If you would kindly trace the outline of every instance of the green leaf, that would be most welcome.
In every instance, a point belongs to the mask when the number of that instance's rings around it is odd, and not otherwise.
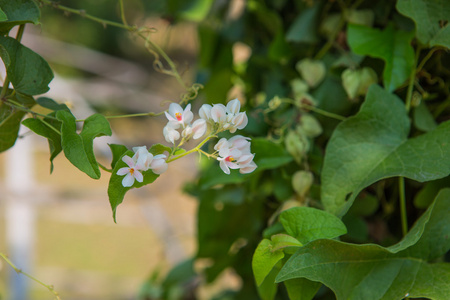
[[[421,43],[430,47],[437,46],[442,46],[450,48],[450,28],[449,24],[450,18],[450,2],[443,0],[398,0],[396,7],[399,12],[404,15],[411,18],[416,23],[417,37]]]
[[[287,290],[290,300],[310,300],[314,298],[314,296],[318,291],[322,284],[318,282],[311,281],[307,279],[303,278],[297,278],[293,279],[287,280],[283,282]]]
[[[108,144],[111,150],[113,156],[111,164],[111,168],[114,169],[116,164],[128,150],[126,146],[118,144]]]
[[[263,239],[258,246],[255,251],[252,262],[252,266],[256,282],[258,286],[262,284],[264,280],[269,274],[275,265],[285,256],[284,252],[280,249],[275,250],[271,241],[267,239]]]
[[[84,121],[84,125],[80,135],[77,134],[75,118],[71,113],[64,110],[59,110],[56,115],[57,119],[62,122],[61,130],[62,142],[62,146],[66,157],[72,164],[92,178],[99,179],[101,174],[93,150],[93,139],[97,137],[106,135],[110,136],[112,133],[108,122],[105,117],[99,114],[92,115]]]
[[[112,172],[108,187],[108,191],[109,201],[112,209],[114,222],[116,222],[116,212],[118,205],[122,203],[125,195],[130,189],[134,188],[138,188],[154,182],[159,176],[150,169],[146,171],[142,172],[143,176],[143,182],[139,182],[135,181],[132,187],[124,187],[122,183],[124,176],[117,175],[117,171],[121,168],[129,166],[119,158],[116,163]],[[133,151],[127,150],[120,158],[126,155],[133,157],[134,155]]]
[[[12,38],[8,37],[0,37],[0,44],[4,49],[6,51],[0,51],[0,53],[6,68],[8,78],[11,82],[17,92],[29,95],[35,95],[44,93],[49,90],[48,85],[53,78],[53,73],[48,64],[43,58],[33,51]]]
[[[425,104],[426,103],[421,102],[419,106],[415,107],[413,111],[413,116],[414,124],[416,128],[425,132],[431,131],[437,127],[436,121],[435,121],[433,116]]]
[[[448,220],[450,213],[450,189],[445,189],[440,192],[434,203],[418,221],[416,225],[422,229],[420,238],[414,245],[407,245],[402,241],[403,245],[386,248],[376,245],[356,245],[330,240],[316,240],[298,250],[286,263],[277,278],[277,282],[295,278],[306,278],[310,280],[321,282],[333,290],[336,295],[337,299],[384,299],[388,300],[401,299],[405,297],[418,298],[422,297],[440,300],[448,299],[450,292],[450,263],[437,263],[431,264],[427,262],[445,254],[450,248],[450,224]],[[404,239],[409,239],[417,235],[418,229],[413,229],[410,236]]]
[[[313,43],[317,42],[317,30],[318,26],[317,23],[320,11],[321,6],[320,2],[316,2],[315,6],[302,10],[301,12],[294,21],[287,32],[286,37],[286,41],[296,42]]]
[[[436,180],[429,182],[427,182],[423,188],[415,195],[414,199],[414,203],[415,207],[422,209],[426,209],[432,202],[435,197],[441,189],[450,186],[450,176],[444,178]]]
[[[280,221],[288,234],[294,237],[302,243],[305,244],[314,240],[324,238],[334,238],[345,234],[347,231],[345,226],[339,218],[327,212],[315,208],[307,207],[295,207],[282,212],[280,216]]]
[[[0,153],[8,149],[14,145],[17,139],[20,127],[20,123],[22,119],[26,114],[24,111],[13,108],[5,104],[0,104]],[[34,99],[31,97],[19,94],[15,94],[11,99],[21,104],[27,108],[31,108],[35,103]]]
[[[199,22],[203,20],[207,15],[210,10],[213,3],[213,0],[193,0],[195,1],[190,1],[188,2],[182,1],[184,6],[185,6],[184,9],[179,12],[179,14],[182,18],[190,21]]]
[[[41,97],[36,100],[39,105],[43,107],[54,111],[63,110],[70,111],[70,109],[64,104],[60,104],[56,102],[52,99],[45,97]]]
[[[360,55],[367,55],[384,60],[385,64],[383,74],[383,81],[385,88],[389,91],[393,91],[404,83],[409,78],[414,62],[414,51],[411,45],[411,41],[413,37],[414,33],[399,30],[395,30],[391,23],[382,31],[361,25],[348,24],[348,43],[353,52]]]
[[[153,155],[157,155],[162,154],[165,152],[171,153],[172,149],[170,147],[160,144],[155,144],[150,147],[149,152],[153,154]],[[176,155],[181,154],[176,152],[175,156]]]
[[[8,17],[7,16],[1,8],[0,11],[0,22],[2,22],[8,20]]]
[[[1,13],[0,14],[0,34],[3,35],[7,34],[10,30],[12,28],[15,26],[27,23],[39,24],[40,18],[40,12],[39,8],[36,3],[32,0],[0,0]]]
[[[388,93],[376,85],[372,85],[363,104],[359,113],[339,124],[327,145],[322,174],[321,200],[326,210],[334,214],[341,216],[345,214],[360,191],[369,185],[381,179],[397,176],[402,176],[421,182],[433,180],[447,176],[450,172],[450,137],[448,133],[450,129],[450,121],[444,122],[434,130],[420,136],[411,139],[407,139],[410,126],[407,114],[403,104],[397,97]]]
[[[48,139],[49,147],[51,152],[50,159],[51,164],[50,171],[52,174],[53,168],[53,160],[62,150],[61,139],[61,135],[56,132],[46,124],[40,119],[28,118],[21,123],[37,134],[44,137]],[[58,130],[60,130],[61,124],[60,122],[47,118],[46,117],[45,121]]]

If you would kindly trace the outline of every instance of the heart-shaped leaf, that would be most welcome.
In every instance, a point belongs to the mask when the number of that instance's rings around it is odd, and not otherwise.
[[[40,18],[40,11],[38,5],[32,0],[0,0],[0,6],[2,14],[0,12],[0,34],[3,35],[7,34],[10,30],[12,28],[15,26],[28,23],[39,24]]]
[[[0,37],[0,46],[2,46],[2,50],[0,53],[6,69],[8,78],[10,80],[16,91],[28,95],[35,95],[47,92],[49,89],[48,85],[53,78],[53,73],[48,64],[42,57],[30,49],[24,46],[16,40],[10,37]]]
[[[322,175],[321,200],[326,210],[339,216],[344,215],[347,211],[360,191],[369,185],[381,179],[397,176],[402,176],[421,182],[433,180],[447,176],[450,172],[450,120],[441,124],[435,129],[415,138],[408,139],[410,124],[404,105],[397,97],[387,92],[376,85],[372,85],[362,106],[359,113],[341,123],[334,132],[327,146]]]
[[[100,178],[100,170],[93,151],[93,139],[97,137],[106,135],[110,136],[112,132],[108,122],[105,117],[99,114],[95,114],[86,119],[82,130],[80,134],[77,134],[76,121],[75,117],[69,112],[64,110],[60,110],[56,114],[57,119],[62,122],[61,130],[62,146],[66,157],[72,164],[92,178],[96,179]]]
[[[310,280],[321,282],[333,290],[338,300],[343,299],[356,299],[391,300],[402,299],[406,297],[417,298],[428,298],[440,300],[448,299],[450,292],[450,263],[428,263],[428,262],[446,253],[450,248],[450,225],[448,221],[450,214],[450,189],[444,189],[437,196],[434,203],[419,220],[416,226],[421,228],[412,230],[416,232],[407,238],[416,240],[413,236],[419,232],[423,232],[415,244],[408,247],[404,242],[402,246],[394,246],[387,249],[377,245],[356,245],[330,240],[316,240],[300,248],[286,263],[277,277],[277,282],[297,278],[306,278]],[[402,248],[406,248],[401,251],[394,252]]]
[[[398,0],[396,7],[399,12],[404,15],[411,18],[416,24],[417,31],[416,35],[421,43],[430,47],[436,46],[438,45],[450,48],[450,28],[449,24],[450,18],[450,1],[440,0]]]
[[[407,32],[399,30],[395,30],[392,24],[389,25],[382,31],[361,25],[348,24],[348,42],[353,52],[360,55],[366,55],[381,59],[385,61],[383,76],[383,84],[388,91],[392,91],[399,87],[409,78],[414,62],[414,51],[411,45],[411,41],[414,35],[414,32]]]

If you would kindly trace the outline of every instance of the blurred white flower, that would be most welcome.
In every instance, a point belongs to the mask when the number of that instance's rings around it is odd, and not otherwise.
[[[163,130],[163,134],[165,138],[166,141],[174,144],[176,143],[174,142],[180,138],[180,134],[176,129],[172,127],[172,125],[169,120],[169,123],[165,126]]]

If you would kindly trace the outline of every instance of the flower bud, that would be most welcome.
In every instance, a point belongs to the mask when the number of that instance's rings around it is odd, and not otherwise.
[[[343,86],[346,92],[350,99],[355,99],[357,96],[366,94],[369,86],[372,84],[377,82],[378,80],[376,73],[370,67],[366,67],[359,70],[345,69],[341,76],[343,82]]]
[[[302,114],[301,118],[300,119],[300,123],[297,127],[296,129],[299,134],[300,130],[302,132],[308,137],[313,138],[319,136],[322,132],[322,128],[320,124],[315,117],[309,114]]]
[[[298,78],[296,79],[295,79],[290,82],[291,88],[293,92],[294,98],[298,98],[302,96],[304,94],[308,92],[309,88],[307,84],[304,80]]]
[[[199,110],[199,114],[200,118],[201,118],[205,120],[209,120],[211,117],[211,112],[212,106],[208,104],[203,104]]]
[[[303,78],[307,83],[311,87],[316,87],[324,78],[326,73],[326,69],[324,63],[319,60],[314,60],[306,58],[296,63],[296,68]]]
[[[293,175],[292,180],[292,185],[294,190],[297,194],[298,195],[303,198],[309,191],[310,188],[313,182],[314,178],[312,173],[308,171],[300,170],[302,171],[298,171]]]
[[[295,132],[295,131],[290,130],[287,134],[285,138],[285,142],[286,150],[293,156],[297,163],[300,163],[305,154],[309,149],[309,143],[306,137],[304,134],[300,134]]]

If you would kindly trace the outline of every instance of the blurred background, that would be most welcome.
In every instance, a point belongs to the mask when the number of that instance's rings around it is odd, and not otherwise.
[[[195,156],[173,162],[167,173],[151,185],[128,193],[118,211],[117,224],[114,223],[106,191],[110,175],[103,171],[101,180],[92,180],[73,166],[60,154],[54,161],[55,168],[51,176],[47,141],[43,138],[30,133],[24,128],[15,147],[0,155],[0,247],[20,268],[47,284],[52,284],[64,299],[137,299],[141,286],[147,278],[153,278],[155,286],[171,267],[195,253],[194,245],[196,200],[182,193],[184,183],[192,179],[196,174],[197,160]],[[55,74],[47,96],[70,106],[77,118],[82,119],[96,112],[110,115],[149,112],[159,112],[168,108],[168,101],[177,102],[184,91],[173,77],[156,72],[153,67],[153,56],[145,49],[143,40],[121,29],[102,25],[75,15],[70,15],[48,6],[42,6],[41,26],[27,25],[22,42],[49,62]],[[190,85],[195,79],[198,45],[195,23],[181,20],[174,25],[169,17],[171,1],[154,1],[126,0],[124,5],[128,23],[156,28],[151,38],[175,61],[185,82]],[[130,147],[166,143],[161,131],[167,120],[162,117],[111,119],[113,137],[96,139],[97,157],[107,166],[111,158],[108,143],[120,142]],[[46,289],[22,275],[17,275],[4,261],[0,261],[0,299],[11,299],[14,289],[18,289],[22,299],[52,299],[52,295]],[[84,1],[59,1],[70,8],[81,9],[94,16],[120,22],[118,0]]]

